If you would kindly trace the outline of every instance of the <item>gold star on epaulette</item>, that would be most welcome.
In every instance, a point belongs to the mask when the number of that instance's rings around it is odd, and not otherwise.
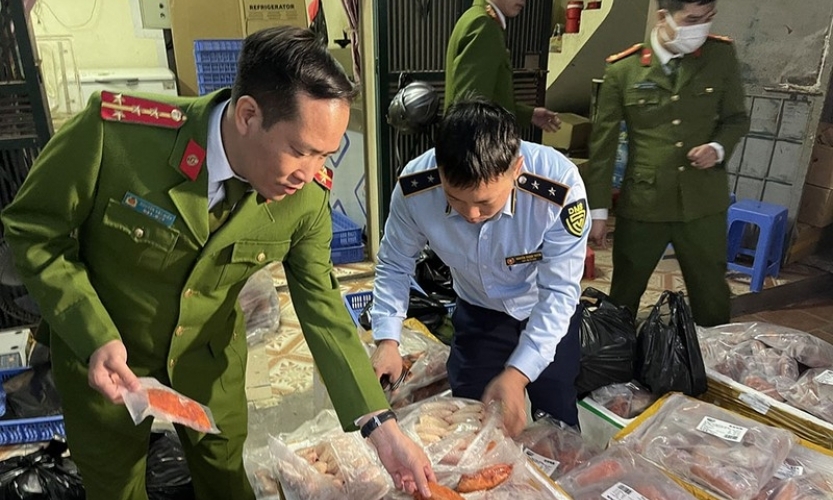
[[[559,206],[563,206],[564,202],[569,191],[569,187],[547,178],[538,176],[528,173],[523,173],[518,178],[517,183],[517,187],[521,190],[544,199]]]
[[[436,168],[399,177],[399,184],[405,197],[439,186],[441,182],[438,170]]]

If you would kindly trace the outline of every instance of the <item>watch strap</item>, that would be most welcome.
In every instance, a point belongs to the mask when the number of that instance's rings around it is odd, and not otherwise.
[[[372,432],[388,420],[392,419],[396,420],[397,417],[393,410],[387,410],[371,417],[361,428],[360,431],[362,438],[368,438]]]

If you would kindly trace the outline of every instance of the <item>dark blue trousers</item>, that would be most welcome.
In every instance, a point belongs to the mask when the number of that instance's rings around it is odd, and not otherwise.
[[[518,344],[520,335],[526,326],[527,320],[519,321],[504,313],[472,305],[458,298],[452,320],[454,334],[447,366],[449,382],[454,396],[480,400],[488,383],[502,372],[508,359]],[[538,411],[543,411],[572,426],[578,425],[576,380],[580,364],[580,314],[574,313],[567,333],[557,346],[555,359],[527,389],[532,408],[533,415]]]

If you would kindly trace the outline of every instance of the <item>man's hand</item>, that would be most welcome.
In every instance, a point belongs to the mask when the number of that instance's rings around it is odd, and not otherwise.
[[[486,404],[495,401],[500,401],[502,408],[505,428],[510,437],[515,437],[526,427],[527,419],[525,404],[525,388],[530,380],[521,372],[513,367],[507,367],[500,375],[493,379],[485,389],[482,400]]]
[[[547,132],[554,132],[558,130],[562,124],[558,114],[542,107],[537,107],[533,109],[532,124],[541,129]]]
[[[707,144],[704,144],[691,149],[686,156],[690,161],[692,166],[698,169],[706,169],[714,167],[717,163],[718,159],[718,153],[713,147]]]
[[[125,345],[119,340],[112,340],[97,349],[90,358],[88,370],[88,382],[91,387],[99,392],[114,404],[123,404],[120,388],[124,387],[131,392],[139,390],[141,386],[136,376],[127,365],[127,353]]]
[[[601,219],[599,220],[593,219],[591,229],[588,237],[589,241],[598,247],[603,249],[607,248],[607,228],[606,219]]]
[[[423,497],[428,498],[432,495],[428,487],[428,482],[437,482],[430,462],[422,449],[402,432],[395,420],[391,419],[386,421],[379,427],[372,432],[368,438],[376,449],[382,463],[391,476],[396,488],[411,494],[418,490]]]
[[[403,368],[402,358],[398,349],[398,342],[388,339],[379,342],[375,351],[371,357],[371,363],[378,379],[387,376],[391,383],[397,381],[401,375]]]

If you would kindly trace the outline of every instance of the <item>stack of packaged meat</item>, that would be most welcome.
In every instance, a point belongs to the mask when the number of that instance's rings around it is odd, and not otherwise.
[[[676,483],[651,463],[621,445],[613,444],[603,453],[591,459],[557,480],[557,484],[575,500],[621,499],[628,500],[634,499],[655,500],[692,500],[696,498]]]
[[[609,410],[613,413],[623,418],[628,419],[636,417],[656,401],[657,397],[648,390],[637,382],[634,381],[626,383],[620,383],[608,385],[592,391],[590,396],[593,400]]]
[[[833,424],[833,345],[810,334],[792,329],[764,323],[737,323],[710,328],[699,328],[698,334],[706,366],[741,383],[759,391],[778,401],[784,401]]]
[[[752,500],[773,477],[789,454],[796,439],[789,431],[767,426],[707,403],[676,393],[667,397],[657,411],[621,440],[623,445],[677,476],[717,495],[737,500]]]
[[[556,479],[565,474],[599,454],[601,450],[585,442],[578,431],[551,417],[545,417],[536,421],[529,426],[514,440],[522,446],[526,456],[551,478]]]
[[[833,498],[833,457],[802,445],[796,445],[776,472],[774,477],[767,483],[754,500],[820,500]]]

